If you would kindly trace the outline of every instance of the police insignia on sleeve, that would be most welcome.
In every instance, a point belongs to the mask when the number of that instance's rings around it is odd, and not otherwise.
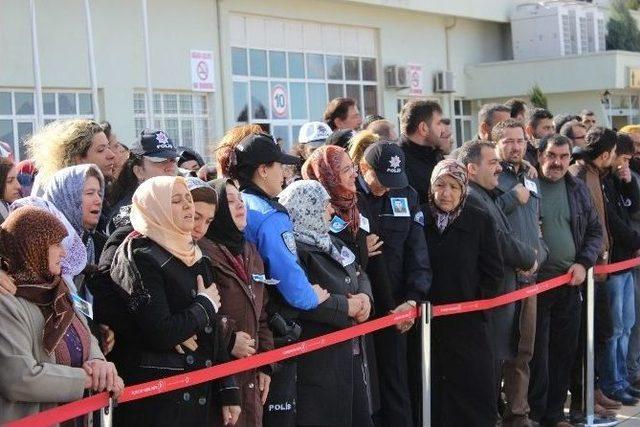
[[[286,246],[293,255],[297,256],[297,252],[295,238],[293,232],[289,231],[282,233],[282,238]]]
[[[422,226],[424,226],[424,215],[422,211],[418,211],[415,215],[414,217],[414,221]]]

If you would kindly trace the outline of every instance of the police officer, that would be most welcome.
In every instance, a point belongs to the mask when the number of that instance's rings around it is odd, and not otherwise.
[[[405,170],[405,156],[403,150],[395,144],[376,143],[367,148],[360,164],[362,179],[362,192],[370,208],[371,218],[380,234],[380,239],[384,242],[381,255],[387,266],[390,300],[375,300],[375,311],[381,315],[392,311],[403,311],[416,307],[417,303],[425,300],[431,283],[431,271],[426,243],[423,232],[424,216],[420,208],[417,192],[409,186]],[[413,324],[413,319],[397,325],[399,330],[388,328],[375,334],[381,395],[381,409],[375,418],[378,425],[413,426],[411,404],[408,381],[407,338],[405,334]],[[420,378],[419,371],[412,370],[410,376]]]
[[[329,298],[329,294],[318,285],[311,285],[297,261],[296,244],[293,232],[293,226],[287,211],[277,200],[276,196],[281,192],[284,178],[283,165],[293,165],[299,162],[298,158],[283,153],[271,135],[261,133],[248,135],[236,146],[230,160],[231,166],[229,171],[230,177],[239,181],[243,199],[247,209],[247,225],[245,231],[246,239],[255,244],[264,262],[266,276],[263,281],[268,285],[270,302],[267,309],[270,316],[269,323],[274,335],[274,344],[282,346],[298,339],[301,330],[294,321],[296,310],[312,310]],[[280,370],[273,373],[270,393],[264,409],[263,422],[265,426],[295,426],[296,366],[295,360],[289,360],[279,365]],[[328,300],[327,305],[331,304],[333,300]]]

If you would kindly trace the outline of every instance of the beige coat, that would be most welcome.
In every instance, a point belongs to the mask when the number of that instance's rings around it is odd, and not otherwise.
[[[0,424],[36,413],[54,407],[59,403],[77,400],[83,397],[86,373],[83,369],[56,364],[54,355],[47,355],[43,346],[43,338],[44,318],[39,308],[34,304],[24,299],[8,295],[0,295]],[[88,359],[104,359],[96,339],[91,335],[91,351]],[[86,325],[84,316],[78,315],[82,322]]]

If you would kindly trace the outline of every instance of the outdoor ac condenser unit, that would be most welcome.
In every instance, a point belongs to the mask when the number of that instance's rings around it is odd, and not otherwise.
[[[434,92],[439,93],[448,93],[455,92],[454,83],[454,76],[452,71],[440,71],[435,74]]]
[[[397,89],[410,87],[409,86],[407,75],[407,70],[405,66],[391,65],[385,67],[385,84],[387,88],[392,88]]]

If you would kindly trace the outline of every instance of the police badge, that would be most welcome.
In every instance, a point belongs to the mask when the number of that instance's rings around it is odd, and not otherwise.
[[[295,238],[293,234],[293,232],[288,231],[281,234],[282,238],[286,246],[293,255],[297,256],[297,252]]]

